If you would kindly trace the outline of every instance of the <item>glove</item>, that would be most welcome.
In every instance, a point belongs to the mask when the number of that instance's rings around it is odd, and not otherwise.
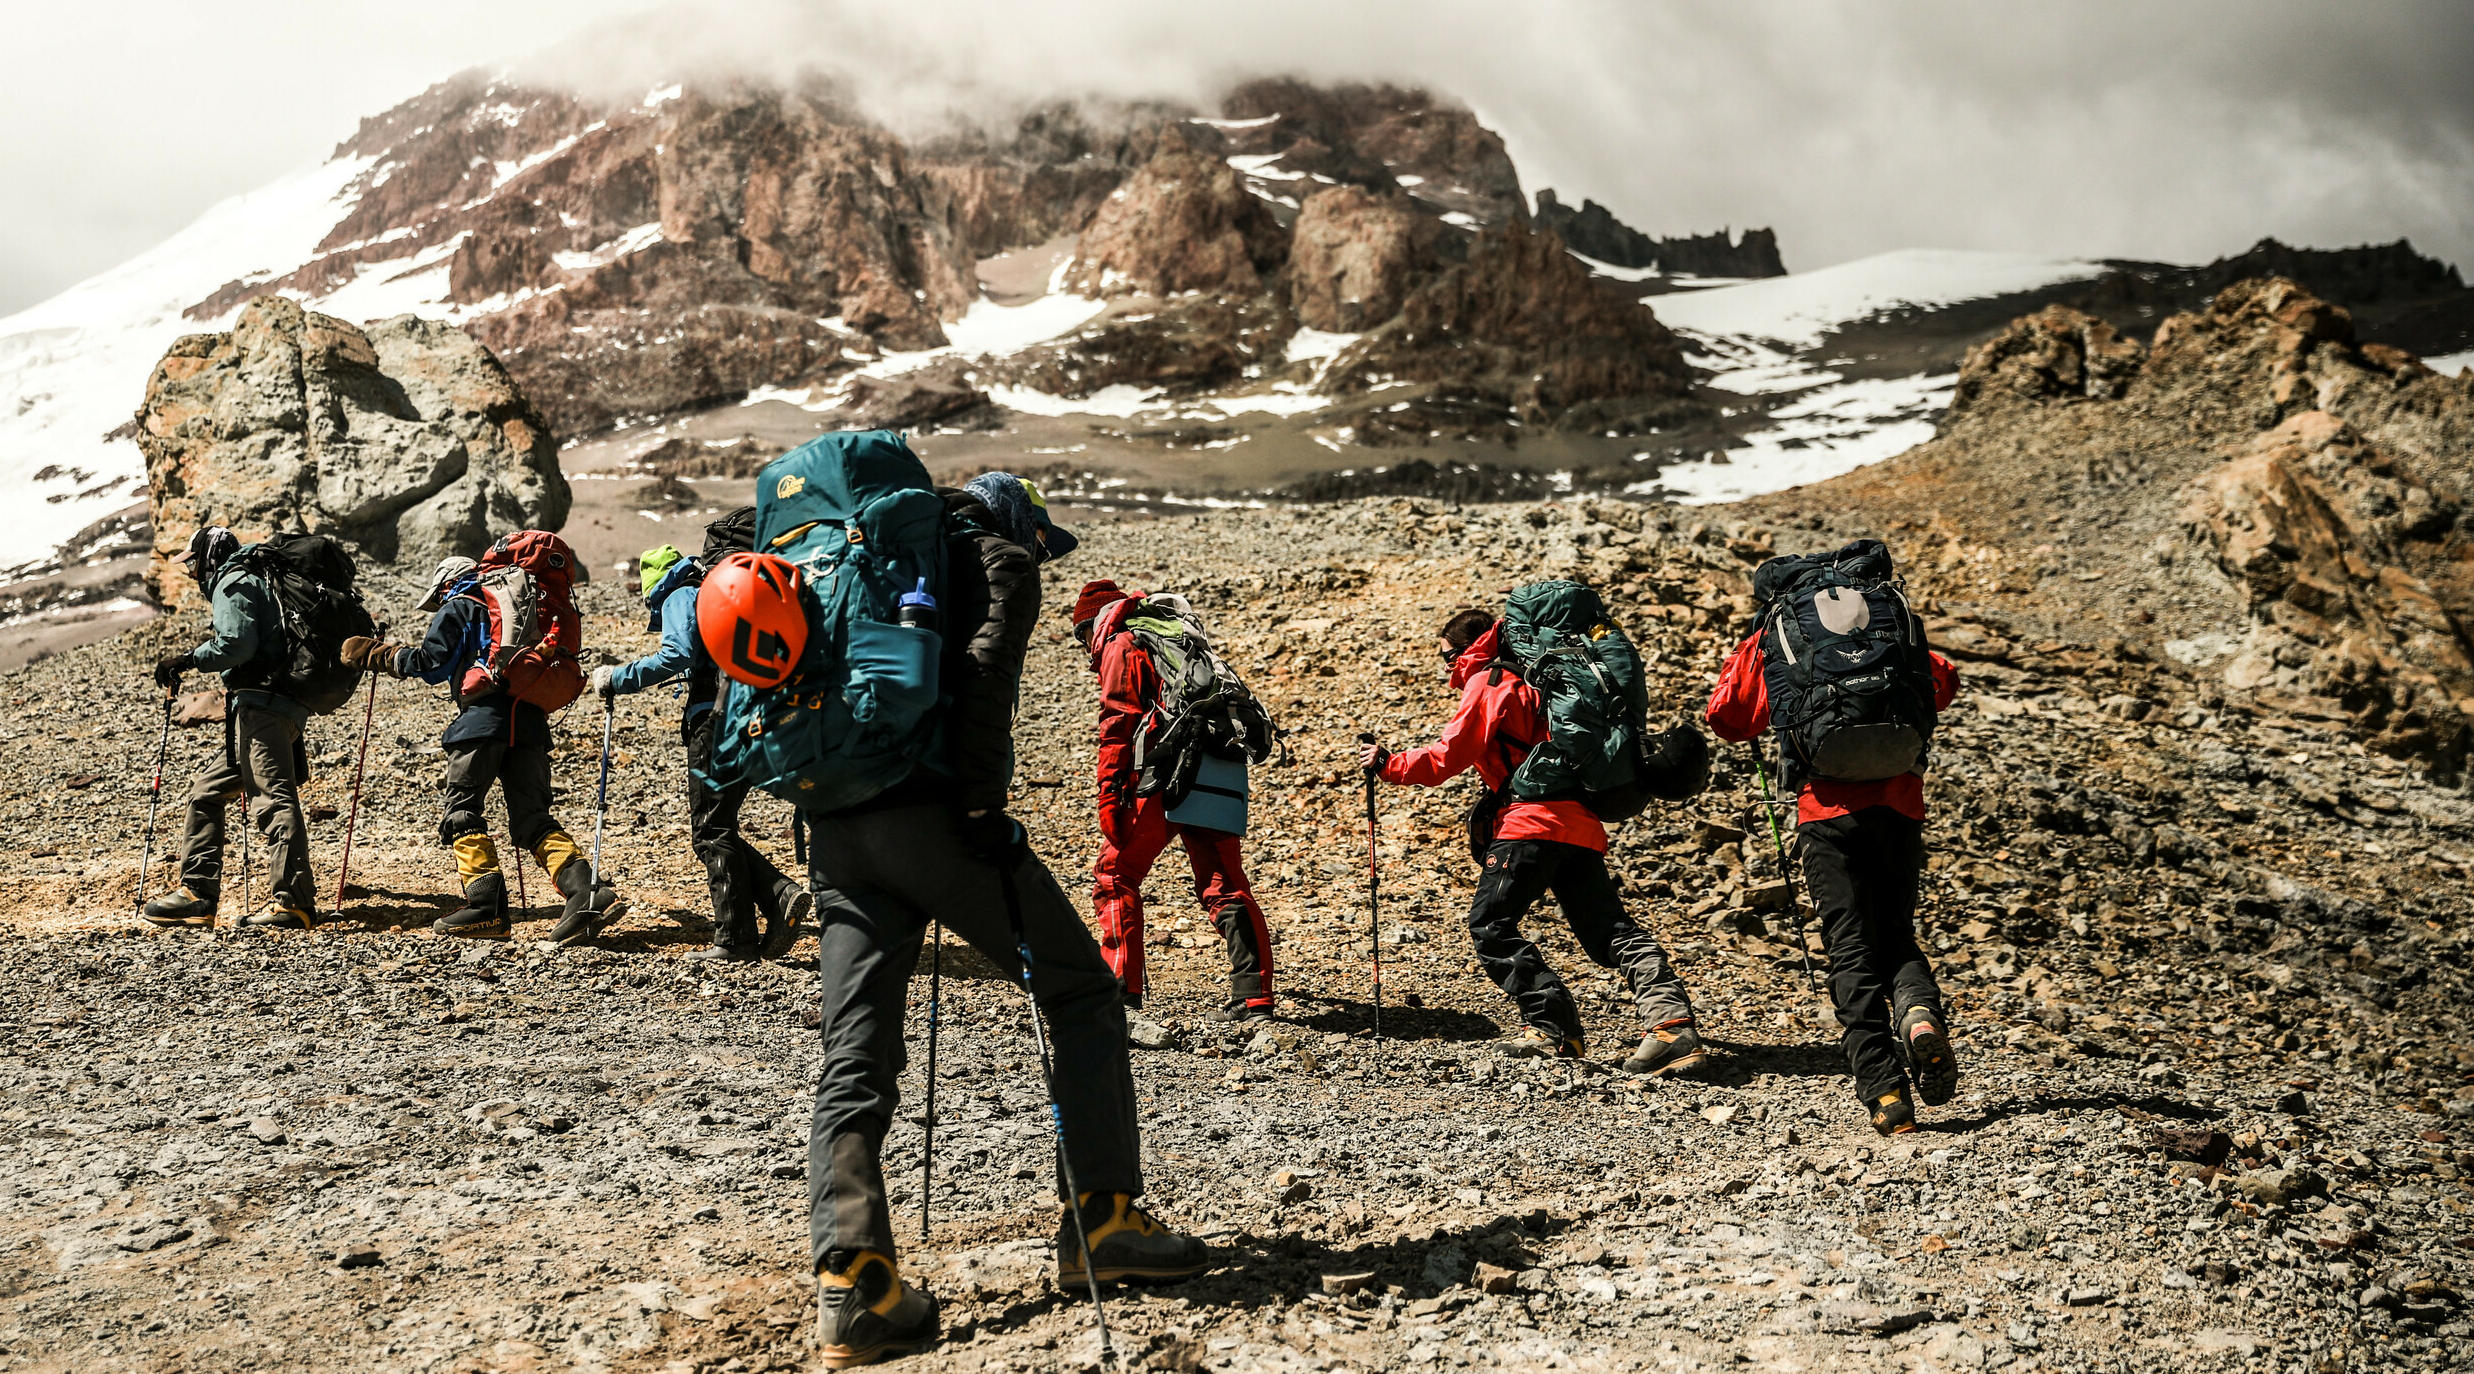
[[[188,653],[179,653],[160,658],[153,670],[153,680],[168,693],[177,691],[182,676],[196,667],[195,655]]]
[[[589,680],[590,689],[607,701],[614,699],[616,693],[614,689],[614,666],[604,665],[594,669]]]
[[[1379,773],[1392,755],[1392,751],[1378,744],[1368,743],[1361,746],[1360,755],[1360,763],[1363,770],[1370,773]]]
[[[344,664],[369,671],[393,673],[393,661],[398,648],[380,639],[364,636],[351,636],[344,641],[339,656]]]
[[[1000,808],[961,815],[956,821],[956,831],[965,849],[975,856],[1005,869],[1012,869],[1030,854],[1027,833],[1017,821]]]
[[[1103,791],[1100,796],[1099,827],[1103,839],[1113,848],[1127,848],[1127,839],[1132,829],[1135,812],[1134,800],[1131,795]]]

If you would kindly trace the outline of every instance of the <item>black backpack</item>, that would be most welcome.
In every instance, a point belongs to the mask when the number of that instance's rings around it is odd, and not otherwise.
[[[1829,554],[1772,558],[1756,569],[1752,586],[1760,608],[1766,690],[1772,719],[1791,777],[1856,782],[1881,780],[1925,769],[1937,716],[1930,654],[1920,620],[1908,605],[1883,542],[1863,538]]]
[[[1179,595],[1165,594],[1146,597],[1140,610],[1122,623],[1149,657],[1163,684],[1153,723],[1135,739],[1136,793],[1161,796],[1169,806],[1181,805],[1192,790],[1204,756],[1260,764],[1278,748],[1281,732],[1270,714],[1212,647],[1200,619]]]
[[[376,625],[354,587],[358,569],[340,543],[327,535],[288,532],[236,551],[225,564],[225,577],[244,570],[258,575],[270,589],[281,623],[261,629],[261,648],[256,658],[230,676],[232,687],[269,692],[296,701],[315,714],[331,713],[349,701],[361,682],[362,670],[341,662],[341,648],[347,637],[376,635]]]

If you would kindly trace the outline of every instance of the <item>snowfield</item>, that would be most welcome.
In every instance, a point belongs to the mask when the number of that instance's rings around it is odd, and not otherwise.
[[[1809,349],[1844,325],[1903,308],[1934,308],[2093,278],[2106,271],[2102,263],[2010,253],[1918,249],[1891,252],[1809,272],[1657,297],[1651,303],[1659,318],[1671,328],[1697,335],[1759,339],[1791,349]]]

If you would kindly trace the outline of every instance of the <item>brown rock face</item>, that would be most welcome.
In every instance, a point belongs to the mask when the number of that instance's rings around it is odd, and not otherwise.
[[[1323,88],[1292,79],[1265,79],[1238,86],[1223,100],[1223,113],[1233,121],[1269,120],[1257,128],[1229,131],[1232,154],[1276,154],[1283,169],[1377,190],[1408,186],[1413,197],[1439,211],[1466,213],[1484,227],[1527,217],[1516,169],[1499,136],[1482,125],[1472,112],[1424,91],[1381,85],[1346,84]]]
[[[165,578],[165,563],[202,524],[227,524],[247,540],[290,528],[335,534],[384,562],[477,553],[505,528],[559,528],[571,499],[550,432],[488,350],[454,327],[403,315],[362,329],[272,296],[248,305],[230,333],[190,335],[176,342],[154,371],[136,421],[138,442],[147,459],[156,555],[146,577],[151,590],[175,603],[196,593],[188,578]]]
[[[2245,669],[2265,685],[2285,667],[2306,691],[2340,701],[2373,733],[2373,744],[2391,753],[2428,753],[2474,701],[2474,652],[2460,623],[2416,565],[2430,561],[2433,541],[2453,523],[2457,510],[2343,422],[2324,411],[2306,411],[2256,439],[2244,454],[2198,479],[2184,517],[2195,537],[2244,591],[2248,615],[2266,632]]]
[[[1430,269],[1438,257],[1436,241],[1441,228],[1431,216],[1420,214],[1404,195],[1376,193],[1344,184],[1324,190],[1306,199],[1294,227],[1289,269],[1290,302],[1300,325],[1329,332],[1358,332],[1389,319],[1399,311],[1414,281]]]
[[[1175,126],[1161,138],[1155,155],[1103,203],[1083,232],[1077,255],[1065,275],[1069,288],[1091,295],[1138,293],[1164,295],[1190,291],[1251,296],[1286,257],[1287,239],[1278,221],[1206,139],[1186,126]]]
[[[1563,421],[1600,424],[1612,403],[1668,401],[1688,395],[1693,377],[1672,334],[1636,302],[1602,291],[1553,234],[1509,222],[1477,237],[1465,260],[1416,287],[1396,317],[1343,355],[1333,372],[1334,386],[1359,391],[1391,378],[1431,382],[1454,394],[1502,403],[1527,423]]]

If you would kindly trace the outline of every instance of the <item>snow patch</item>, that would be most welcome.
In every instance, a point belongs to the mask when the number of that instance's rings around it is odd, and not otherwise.
[[[1810,272],[1656,297],[1650,306],[1663,324],[1699,334],[1759,338],[1792,348],[1811,348],[1837,328],[1892,310],[1909,307],[1937,307],[2097,277],[2107,269],[2100,263],[2025,254],[1947,250],[1902,250]]]
[[[586,251],[565,251],[552,254],[553,261],[558,267],[571,271],[581,271],[604,265],[665,240],[660,222],[656,221],[636,226],[615,239]]]
[[[1289,364],[1335,357],[1364,337],[1361,333],[1341,333],[1301,328],[1291,336],[1283,360]]]
[[[2455,376],[2469,369],[2474,369],[2474,350],[2423,359],[2426,365],[2444,376]]]
[[[1085,398],[1061,397],[1023,387],[1002,385],[989,388],[990,399],[997,405],[1021,413],[1053,417],[1079,414],[1126,418],[1150,407],[1146,404],[1161,394],[1158,388],[1141,388],[1128,384],[1118,384],[1101,388]]]
[[[1749,435],[1746,446],[1714,453],[1700,460],[1669,466],[1655,478],[1626,488],[1634,493],[1669,497],[1687,505],[1731,501],[1821,481],[1894,456],[1934,437],[1936,415],[1947,407],[1957,379],[1954,372],[1933,376],[1858,380],[1825,386],[1771,413],[1772,426]]]

